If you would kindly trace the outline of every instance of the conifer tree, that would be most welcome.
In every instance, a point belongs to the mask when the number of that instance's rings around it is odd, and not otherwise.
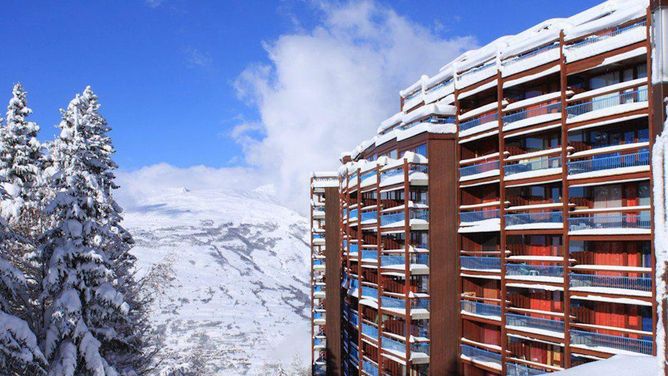
[[[4,257],[7,253],[6,245],[12,241],[14,236],[9,229],[5,226],[4,221],[0,219],[0,373],[4,375],[46,375],[46,361],[38,345],[37,338],[27,323],[16,315],[16,311],[22,311],[21,307],[26,304],[26,285],[24,275]],[[6,196],[5,192],[0,188],[0,197]]]
[[[7,110],[6,125],[0,128],[0,182],[8,195],[2,201],[0,208],[0,213],[8,221],[10,226],[24,235],[33,233],[35,211],[38,207],[37,186],[40,174],[42,157],[41,146],[37,138],[39,128],[36,123],[26,120],[32,111],[27,104],[27,94],[20,83],[13,86],[12,95]]]
[[[46,332],[43,345],[46,357],[50,362],[50,376],[90,374],[98,375],[135,374],[141,372],[138,363],[145,362],[141,327],[133,328],[137,314],[132,304],[136,302],[123,296],[134,291],[131,270],[135,260],[128,252],[131,245],[131,237],[120,225],[120,209],[110,193],[115,188],[113,171],[116,167],[111,158],[113,151],[106,121],[100,116],[97,98],[89,87],[81,95],[77,95],[63,112],[60,137],[52,145],[53,168],[51,182],[53,198],[45,209],[53,224],[44,235],[40,252],[45,268],[44,292]]]

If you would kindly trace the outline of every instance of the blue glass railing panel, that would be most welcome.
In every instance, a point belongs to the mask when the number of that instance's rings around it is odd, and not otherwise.
[[[500,270],[501,266],[500,257],[486,257],[464,256],[460,256],[461,267],[466,269],[483,270]]]
[[[571,343],[577,345],[584,345],[590,347],[603,347],[626,351],[634,352],[648,355],[652,355],[653,351],[653,340],[637,339],[618,336],[594,333],[576,330],[570,330],[571,338]]]
[[[550,158],[542,158],[526,162],[522,162],[514,164],[509,164],[504,167],[504,175],[507,176],[513,175],[519,173],[528,172],[561,167],[561,157],[552,157]]]

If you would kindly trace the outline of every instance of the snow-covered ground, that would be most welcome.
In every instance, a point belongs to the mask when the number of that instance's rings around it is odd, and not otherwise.
[[[275,374],[268,370],[278,363],[288,366],[298,358],[304,366],[310,361],[308,313],[309,309],[307,220],[295,212],[276,204],[262,192],[240,193],[210,189],[165,188],[144,198],[136,199],[126,211],[124,224],[134,236],[137,244],[132,252],[138,257],[139,275],[148,275],[156,295],[153,320],[164,341],[163,354],[166,358],[165,367],[188,363],[197,364],[197,375],[260,375]]]
[[[659,375],[658,363],[655,357],[647,356],[617,355],[608,359],[589,363],[558,372],[546,374],[553,376],[591,376],[595,375],[616,376],[648,376]]]

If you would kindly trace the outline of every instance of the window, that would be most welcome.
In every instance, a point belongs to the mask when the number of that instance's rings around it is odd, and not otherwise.
[[[615,84],[620,82],[619,76],[619,72],[615,71],[616,72],[611,72],[590,78],[589,85],[592,90],[596,89]]]
[[[421,144],[413,149],[412,151],[423,156],[428,157],[428,153],[427,146],[426,144]]]
[[[393,159],[397,159],[398,157],[398,151],[396,149],[389,151],[389,157]]]

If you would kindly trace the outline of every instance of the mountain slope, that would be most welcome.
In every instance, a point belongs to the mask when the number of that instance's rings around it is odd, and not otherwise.
[[[163,354],[169,358],[165,366],[173,367],[190,364],[197,374],[216,375],[245,375],[266,374],[271,365],[292,363],[299,356],[301,363],[307,363],[309,338],[308,315],[309,303],[308,270],[307,220],[293,211],[273,203],[261,193],[237,194],[208,190],[167,189],[134,206],[125,215],[125,225],[134,236],[137,244],[132,252],[138,257],[139,275],[147,275],[156,297],[152,319],[164,341]]]

